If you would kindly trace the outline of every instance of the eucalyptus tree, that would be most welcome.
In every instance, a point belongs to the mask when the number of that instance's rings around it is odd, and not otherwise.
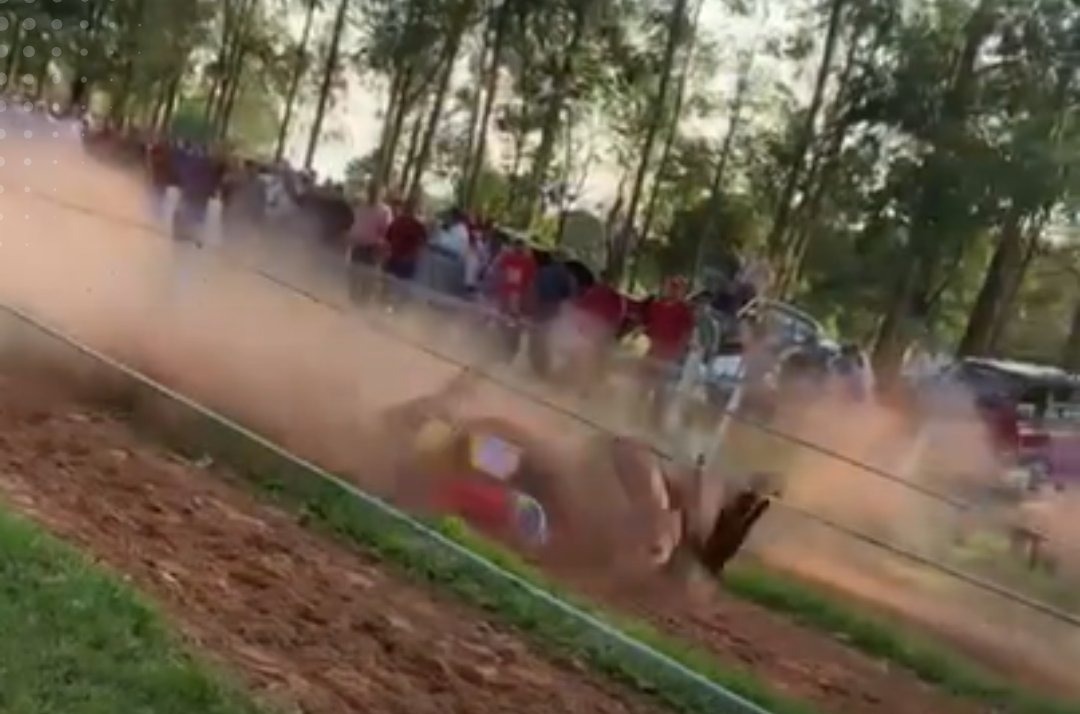
[[[344,38],[350,6],[353,0],[337,0],[336,7],[327,42],[326,51],[317,94],[315,113],[309,135],[304,161],[305,168],[310,170],[313,166],[314,158],[321,136],[327,108],[330,102],[335,80],[341,69],[341,49]]]
[[[1002,103],[1000,140],[992,167],[998,201],[999,224],[992,257],[959,346],[963,354],[983,354],[993,352],[1023,277],[1040,244],[1045,227],[1065,205],[1076,207],[1080,196],[1076,167],[1080,165],[1080,118],[1076,115],[1080,102],[1080,8],[1073,3],[1050,0],[1025,8],[1014,6],[1003,21],[997,61],[1001,69],[992,88],[995,98]]]
[[[289,82],[285,97],[283,114],[280,125],[274,155],[275,161],[280,161],[284,154],[301,85],[305,75],[311,67],[310,45],[315,16],[322,6],[322,0],[302,0],[304,8],[304,21],[299,43],[293,48]]]

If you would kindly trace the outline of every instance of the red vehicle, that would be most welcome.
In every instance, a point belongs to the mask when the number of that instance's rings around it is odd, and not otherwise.
[[[396,503],[428,515],[455,516],[483,534],[535,555],[554,554],[581,563],[639,562],[651,568],[675,567],[689,557],[717,574],[734,555],[769,506],[768,479],[749,478],[745,487],[725,496],[720,512],[710,519],[700,519],[701,474],[667,464],[648,445],[637,440],[606,435],[597,438],[578,453],[562,455],[540,436],[501,418],[467,418],[455,415],[452,403],[464,396],[471,379],[465,374],[437,393],[395,407],[384,414],[387,438],[400,440],[402,448],[394,460]],[[580,502],[573,480],[614,476],[612,498],[608,503]]]
[[[1035,487],[1048,481],[1060,487],[1070,483],[1080,483],[1080,375],[1071,374],[1055,367],[1011,361],[969,358],[957,365],[950,376],[974,392],[976,405],[988,426],[996,447],[1006,460],[1028,470],[1028,486]]]

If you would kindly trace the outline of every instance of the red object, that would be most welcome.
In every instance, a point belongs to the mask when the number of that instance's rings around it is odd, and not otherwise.
[[[535,260],[530,251],[510,251],[499,257],[495,266],[496,276],[496,293],[500,303],[508,307],[516,306],[519,308],[524,297],[531,288],[538,269]]]
[[[610,287],[601,283],[597,283],[592,286],[577,300],[576,307],[596,319],[616,333],[627,313],[627,306],[625,298],[619,293]]]
[[[659,298],[653,301],[646,307],[644,319],[645,333],[650,341],[649,355],[657,359],[670,360],[679,358],[690,341],[694,327],[694,315],[689,305],[685,301]]]
[[[152,182],[157,186],[167,186],[171,180],[171,166],[169,148],[164,142],[156,141],[150,146],[149,155],[149,160]]]
[[[488,479],[466,478],[443,479],[435,495],[436,505],[440,511],[461,517],[476,527],[490,531],[502,532],[512,526],[513,518],[513,503],[509,489],[504,485]]]
[[[1015,404],[1003,401],[984,406],[983,415],[995,446],[998,450],[1011,453],[1015,453],[1021,446],[1021,439],[1018,413]]]
[[[389,257],[391,261],[415,261],[419,256],[420,251],[427,238],[427,230],[423,223],[413,216],[408,214],[401,214],[392,221],[387,229],[386,238],[389,249]]]

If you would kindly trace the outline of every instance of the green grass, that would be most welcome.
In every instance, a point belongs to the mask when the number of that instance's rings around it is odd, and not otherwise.
[[[582,597],[564,590],[542,573],[522,559],[515,553],[475,533],[462,520],[446,517],[434,524],[435,528],[448,537],[506,570],[538,587],[555,594],[565,601],[614,627],[663,654],[747,699],[778,714],[815,711],[810,706],[777,697],[748,672],[722,668],[713,655],[663,633],[646,622],[608,612]]]
[[[993,675],[946,646],[911,632],[902,625],[884,616],[870,613],[853,604],[795,579],[770,571],[760,565],[741,565],[730,569],[725,578],[725,585],[735,595],[786,615],[806,626],[835,635],[849,645],[867,654],[910,671],[927,682],[961,697],[986,703],[1013,714],[1080,714],[1080,703],[1059,702],[1030,692]]]
[[[529,636],[558,660],[583,662],[595,670],[660,700],[674,710],[688,714],[736,712],[740,709],[718,706],[716,700],[703,694],[701,688],[655,667],[651,661],[581,626],[577,620],[541,601],[523,589],[422,538],[358,508],[355,500],[340,492],[327,491],[321,496],[304,500],[303,512],[308,524],[331,531],[335,535],[358,545],[409,574],[492,614],[498,619]],[[710,680],[775,714],[815,714],[815,707],[778,695],[749,672],[721,667],[714,656],[666,636],[641,621],[616,616],[556,586],[513,553],[473,533],[462,522],[448,518],[431,525],[442,534],[497,565],[616,628]],[[263,483],[270,493],[287,502],[295,498],[281,482]]]
[[[236,477],[263,497],[298,515],[301,523],[365,550],[404,574],[490,613],[493,618],[527,635],[557,660],[580,663],[665,703],[670,709],[686,714],[742,714],[747,709],[719,696],[682,674],[657,666],[655,660],[633,647],[622,645],[516,584],[422,534],[373,505],[233,429],[229,424],[174,404],[164,409],[160,396],[147,387],[141,387],[113,402],[114,412],[124,413],[135,427],[190,458],[210,454],[230,468]],[[714,656],[657,632],[643,623],[610,615],[551,584],[510,553],[476,536],[461,526],[446,522],[437,525],[447,536],[560,599],[571,602],[687,668],[773,714],[815,714],[816,708],[779,694],[749,671],[721,666]]]
[[[241,695],[238,688],[231,687],[185,653],[179,642],[168,633],[160,617],[125,585],[93,568],[80,556],[26,522],[0,509],[0,712],[18,714],[254,714],[260,710]]]
[[[481,609],[531,637],[558,658],[580,662],[662,700],[673,709],[687,714],[733,712],[740,710],[722,704],[682,676],[676,676],[629,648],[620,646],[523,590],[417,533],[335,485],[237,433],[227,425],[200,415],[174,420],[139,420],[141,398],[134,398],[133,422],[157,428],[159,439],[192,455],[211,453],[266,496],[301,515],[301,521],[365,549],[414,578],[436,586]],[[853,646],[912,671],[924,679],[962,696],[976,699],[1018,714],[1080,714],[1078,707],[1046,701],[999,682],[941,648],[915,641],[898,625],[886,624],[855,612],[848,604],[842,604],[765,573],[741,571],[729,578],[729,586],[739,595],[790,615],[808,625],[839,635]],[[781,695],[748,671],[723,666],[715,656],[665,634],[640,621],[615,615],[560,589],[509,552],[476,536],[458,523],[448,521],[437,524],[445,535],[533,584],[590,613],[695,672],[776,714],[812,714],[816,708]]]

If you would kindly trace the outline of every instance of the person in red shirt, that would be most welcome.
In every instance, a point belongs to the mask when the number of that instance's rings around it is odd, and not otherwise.
[[[627,300],[618,291],[602,282],[598,282],[588,288],[574,303],[574,320],[581,351],[574,362],[577,367],[576,378],[586,391],[599,383],[620,329],[627,314]]]
[[[385,264],[385,271],[400,280],[409,281],[414,277],[420,253],[427,239],[427,228],[417,216],[417,202],[410,198],[405,204],[402,211],[392,220],[386,231],[386,239],[388,252]]]
[[[491,267],[490,296],[501,316],[498,332],[498,350],[506,360],[512,362],[520,351],[522,331],[522,319],[532,310],[531,299],[538,267],[531,248],[521,239],[513,239],[511,243],[500,251]]]
[[[586,290],[575,302],[577,309],[592,321],[594,329],[599,329],[605,339],[611,339],[616,335],[627,313],[627,301],[619,292],[602,282],[598,282]]]
[[[673,377],[673,371],[684,355],[692,339],[695,323],[693,310],[686,298],[687,288],[685,279],[677,277],[666,281],[662,295],[648,303],[644,310],[643,331],[650,341],[645,366],[645,392],[654,425],[660,425],[666,406],[666,385]]]
[[[527,311],[526,298],[531,292],[538,268],[532,252],[522,239],[514,239],[510,246],[499,255],[494,266],[494,288],[495,298],[501,311],[513,317],[520,317]]]

